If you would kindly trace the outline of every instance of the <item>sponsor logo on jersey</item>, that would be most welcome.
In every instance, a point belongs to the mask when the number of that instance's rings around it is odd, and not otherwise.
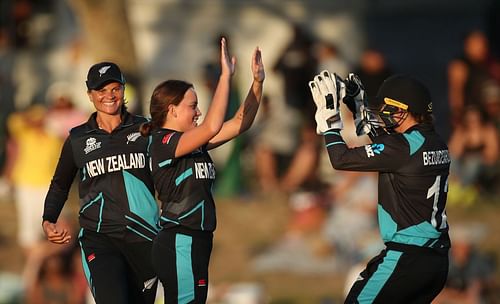
[[[95,259],[96,258],[95,253],[91,253],[87,258],[87,260],[89,263]]]
[[[203,287],[207,286],[206,280],[204,279],[199,279],[198,282],[198,287]]]
[[[140,132],[136,132],[132,133],[128,135],[127,136],[127,144],[129,144],[129,142],[134,142],[141,136]]]
[[[113,172],[130,169],[138,169],[145,168],[146,164],[146,156],[142,153],[131,153],[129,154],[124,154],[114,155],[90,161],[85,164],[87,170],[87,174],[91,177],[93,177],[108,173]]]
[[[438,150],[436,151],[426,151],[422,152],[423,162],[424,166],[435,165],[449,164],[451,161],[448,150]]]
[[[375,156],[377,153],[377,155],[381,154],[385,147],[383,144],[378,144],[374,143],[376,144],[366,145],[365,146],[365,150],[367,154],[368,158]]]
[[[195,171],[195,175],[196,179],[215,179],[216,174],[215,167],[213,163],[200,162],[196,162],[195,164],[194,162]]]
[[[101,148],[101,142],[97,142],[97,140],[93,137],[91,137],[86,140],[86,146],[84,149],[85,154],[87,154],[97,149]]]

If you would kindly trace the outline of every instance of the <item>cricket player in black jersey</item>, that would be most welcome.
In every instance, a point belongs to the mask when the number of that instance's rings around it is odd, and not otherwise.
[[[127,113],[124,103],[125,80],[118,66],[110,62],[102,62],[92,66],[89,70],[87,80],[88,95],[96,110],[85,123],[72,129],[64,144],[58,164],[45,201],[43,220],[43,229],[49,241],[59,244],[68,243],[71,237],[68,231],[57,226],[57,220],[68,196],[70,188],[76,174],[78,174],[80,206],[79,219],[81,228],[78,238],[81,248],[82,264],[90,288],[97,304],[153,303],[156,295],[157,280],[151,261],[151,253],[152,241],[159,229],[158,225],[159,211],[154,195],[154,185],[149,171],[148,138],[140,136],[139,128],[147,119]]]
[[[211,192],[217,171],[207,151],[225,143],[248,129],[254,121],[261,99],[265,73],[259,48],[254,51],[251,65],[253,76],[253,81],[246,98],[236,113],[234,117],[224,122],[230,89],[230,81],[235,69],[235,60],[228,55],[226,40],[221,38],[221,74],[209,109],[202,123],[197,122],[201,115],[196,94],[192,84],[178,80],[168,80],[158,85],[152,94],[150,109],[152,120],[141,128],[142,135],[152,134],[151,154],[152,158],[152,174],[161,204],[161,214],[160,221],[162,229],[154,241],[153,250],[153,264],[165,291],[165,303],[205,303],[209,284],[208,269],[212,247],[213,233],[216,228],[216,212],[214,199]]]
[[[322,71],[309,85],[317,107],[316,118],[318,134],[323,134],[331,163],[335,169],[342,170],[379,172],[378,202],[378,217],[380,232],[386,248],[369,262],[352,286],[344,303],[431,303],[445,285],[448,269],[448,252],[450,245],[445,209],[450,161],[447,146],[434,130],[432,122],[432,104],[428,89],[420,82],[406,75],[397,75],[387,78],[380,88],[374,101],[369,105],[362,85],[358,77],[352,74],[344,81],[326,71]],[[348,148],[340,133],[344,125],[338,109],[342,99],[353,113],[358,135],[369,133],[372,143],[361,147]]]

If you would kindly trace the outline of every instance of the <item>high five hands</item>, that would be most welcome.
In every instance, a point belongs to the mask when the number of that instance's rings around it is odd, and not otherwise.
[[[230,56],[228,51],[227,42],[226,38],[222,36],[220,46],[221,44],[221,53],[220,51],[221,56],[220,60],[221,62],[221,75],[227,75],[231,76],[234,74],[235,70],[236,63],[236,59],[234,56]]]
[[[253,53],[252,60],[252,70],[254,81],[261,83],[264,81],[265,77],[265,72],[261,54],[261,51],[259,47],[256,47]]]

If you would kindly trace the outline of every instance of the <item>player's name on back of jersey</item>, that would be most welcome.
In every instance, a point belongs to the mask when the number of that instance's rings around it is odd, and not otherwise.
[[[423,154],[423,162],[425,166],[432,165],[436,165],[447,164],[451,162],[451,161],[448,150],[438,150],[436,151],[424,151]]]
[[[93,177],[104,174],[128,169],[140,169],[145,167],[146,163],[146,159],[144,153],[131,153],[125,154],[114,155],[94,160],[87,162],[85,166],[88,174],[91,177]]]

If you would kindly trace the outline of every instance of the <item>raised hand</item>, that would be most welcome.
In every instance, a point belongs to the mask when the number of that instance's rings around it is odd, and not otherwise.
[[[254,80],[258,82],[263,82],[265,78],[265,71],[262,59],[261,51],[259,47],[256,47],[256,48],[253,53],[252,60],[252,64],[251,66]]]
[[[317,134],[322,134],[331,129],[342,129],[343,125],[340,114],[340,101],[345,95],[345,84],[335,75],[325,70],[314,77],[314,80],[309,82],[309,86],[315,103],[317,107],[315,117],[317,124]]]
[[[221,41],[221,59],[220,57],[221,65],[221,74],[226,74],[230,76],[232,76],[233,75],[235,71],[236,59],[234,56],[230,56],[228,51],[226,38],[222,36]]]
[[[368,122],[368,118],[366,110],[368,106],[367,103],[367,99],[364,87],[359,78],[356,74],[350,73],[345,80],[346,86],[346,95],[343,100],[346,105],[353,114],[354,121],[356,128],[356,133],[358,136],[370,133],[371,128]]]

